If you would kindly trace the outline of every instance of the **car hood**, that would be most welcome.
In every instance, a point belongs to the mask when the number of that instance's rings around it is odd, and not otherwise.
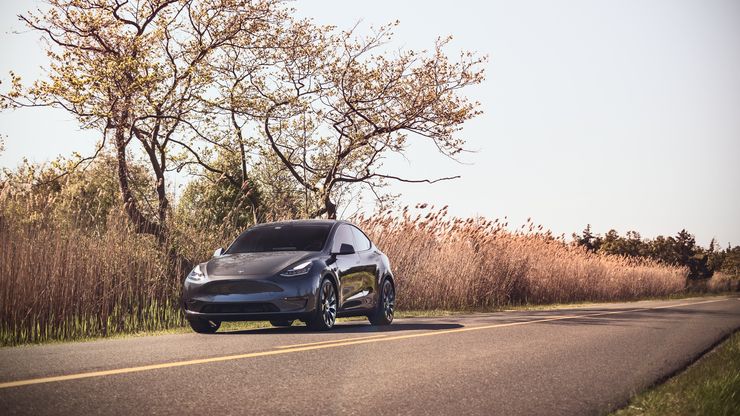
[[[277,274],[289,266],[304,259],[312,257],[313,253],[302,251],[293,251],[289,252],[267,252],[251,253],[229,254],[209,260],[206,264],[206,273],[209,279],[241,277],[263,277]]]

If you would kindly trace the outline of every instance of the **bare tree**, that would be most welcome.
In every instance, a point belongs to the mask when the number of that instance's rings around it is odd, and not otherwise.
[[[389,152],[405,153],[410,138],[430,140],[443,155],[454,158],[464,150],[464,140],[457,135],[463,123],[479,114],[477,104],[460,95],[460,90],[483,81],[482,59],[469,52],[462,53],[458,61],[453,62],[442,50],[450,39],[438,39],[433,50],[428,52],[405,51],[392,55],[380,49],[392,38],[392,25],[383,27],[367,37],[357,38],[353,31],[342,32],[304,22],[288,27],[276,43],[281,45],[269,70],[252,73],[246,78],[233,77],[234,84],[249,100],[225,103],[232,112],[258,122],[268,146],[303,189],[310,193],[317,204],[309,215],[336,218],[336,195],[344,186],[363,185],[375,192],[389,180],[432,183],[453,178],[407,178],[381,170],[383,157]]]
[[[82,127],[101,131],[100,149],[111,146],[116,156],[119,185],[126,211],[138,232],[153,234],[161,242],[166,242],[168,213],[167,171],[184,169],[225,182],[243,194],[235,206],[251,205],[257,221],[257,200],[251,198],[248,175],[255,163],[275,163],[279,168],[261,181],[281,194],[300,188],[304,195],[301,207],[302,215],[336,217],[338,198],[363,185],[376,192],[390,180],[429,183],[453,178],[408,178],[382,169],[383,158],[390,153],[406,153],[409,140],[428,139],[444,155],[454,158],[463,150],[464,140],[458,136],[462,124],[478,114],[477,105],[460,94],[462,89],[483,81],[482,59],[466,51],[454,62],[442,51],[449,39],[438,40],[432,51],[387,53],[383,47],[392,37],[392,25],[382,27],[366,37],[293,18],[280,0],[50,0],[47,8],[18,17],[48,40],[50,63],[48,76],[25,89],[17,77],[13,77],[10,91],[0,95],[4,107],[50,106],[64,109],[77,117]],[[155,180],[156,215],[147,215],[130,183],[129,158],[145,159]],[[223,163],[239,159],[238,172]],[[281,186],[288,179],[294,183]]]

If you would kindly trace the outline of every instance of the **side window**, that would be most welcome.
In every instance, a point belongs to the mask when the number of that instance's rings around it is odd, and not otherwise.
[[[352,231],[350,227],[344,224],[340,224],[336,231],[334,235],[332,246],[332,252],[339,252],[342,244],[349,244],[354,247],[355,245]],[[354,250],[357,250],[356,246]]]
[[[365,235],[362,231],[355,227],[351,227],[354,237],[355,242],[354,246],[356,251],[360,251],[369,250],[371,247],[371,243],[369,239]]]

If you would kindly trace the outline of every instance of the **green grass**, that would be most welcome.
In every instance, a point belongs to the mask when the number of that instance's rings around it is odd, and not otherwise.
[[[720,416],[740,415],[740,332],[737,332],[719,346],[682,372],[662,384],[634,397],[628,406],[612,414],[612,416],[661,415],[705,415]]]

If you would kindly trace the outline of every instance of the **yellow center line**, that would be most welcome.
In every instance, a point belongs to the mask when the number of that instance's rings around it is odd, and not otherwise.
[[[316,342],[299,344],[281,346],[275,347],[280,349],[300,347],[324,344],[341,342],[358,340],[376,338],[385,337],[389,336],[386,334],[378,334],[369,336],[340,339],[321,341]]]
[[[265,351],[216,357],[140,366],[57,376],[45,377],[0,383],[0,389],[47,383],[131,373],[178,367],[276,355],[369,343],[408,339],[430,336],[498,328],[588,317],[629,313],[649,310],[670,308],[723,301],[729,299],[716,299],[706,301],[680,304],[649,308],[644,308],[577,315],[564,315],[526,321],[468,327],[445,330],[435,330],[404,335],[377,337],[370,339],[366,337],[344,341],[340,340],[336,342],[316,345],[298,346],[294,347],[288,346],[284,348]]]

